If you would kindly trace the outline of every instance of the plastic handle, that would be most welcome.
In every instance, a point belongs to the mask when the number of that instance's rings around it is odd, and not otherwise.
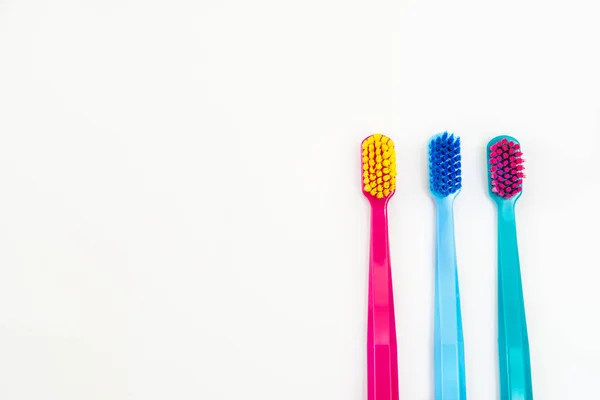
[[[436,198],[437,209],[436,228],[435,298],[434,319],[434,362],[435,400],[466,400],[466,390],[464,348],[457,267],[454,232],[453,208],[454,196],[448,196],[443,198]]]
[[[500,385],[501,400],[533,400],[530,363],[530,356],[521,279],[518,251],[515,214],[514,210],[515,200],[511,199],[498,202],[498,310]]]
[[[380,205],[372,202],[370,259],[369,272],[369,295],[367,340],[368,400],[399,400],[398,379],[397,348],[393,296],[386,205],[383,201]]]

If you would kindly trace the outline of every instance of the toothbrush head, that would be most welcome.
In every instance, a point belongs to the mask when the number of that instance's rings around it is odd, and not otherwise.
[[[496,199],[511,199],[516,200],[520,195],[522,191],[522,182],[525,177],[521,147],[517,140],[509,136],[498,136],[489,142],[487,148],[487,154],[489,173],[488,172],[490,194]]]
[[[437,197],[446,197],[458,193],[462,187],[461,168],[460,138],[445,132],[434,136],[429,140],[429,178],[430,190],[433,195]]]
[[[389,138],[377,132],[363,140],[362,145],[362,188],[364,194],[372,201],[376,199],[387,200],[394,194],[396,187],[396,155],[393,141]]]

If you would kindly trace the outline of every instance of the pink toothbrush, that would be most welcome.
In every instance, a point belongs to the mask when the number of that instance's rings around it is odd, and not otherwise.
[[[369,274],[369,286],[367,344],[368,400],[399,400],[397,350],[390,255],[388,232],[387,205],[396,188],[396,156],[393,142],[387,137],[380,134],[375,134],[365,139],[362,143],[363,175],[363,192],[371,204],[371,232]]]

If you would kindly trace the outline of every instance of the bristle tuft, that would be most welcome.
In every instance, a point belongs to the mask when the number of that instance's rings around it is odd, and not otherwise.
[[[378,199],[388,198],[396,189],[396,155],[393,140],[379,133],[370,136],[363,141],[362,146],[363,174],[363,191]]]
[[[431,140],[429,144],[429,167],[430,189],[433,192],[444,197],[454,193],[461,189],[462,185],[461,170],[460,139],[452,134],[445,133],[438,135]]]
[[[522,153],[520,150],[520,144],[508,139],[504,138],[490,145],[488,150],[489,158],[489,167],[491,192],[498,196],[508,199],[516,195],[522,191],[522,182],[525,177],[523,172],[524,168],[523,164],[525,160],[522,157]]]

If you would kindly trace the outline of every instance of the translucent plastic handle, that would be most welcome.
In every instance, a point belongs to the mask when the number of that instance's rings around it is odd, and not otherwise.
[[[514,211],[515,199],[501,200],[498,204],[498,314],[499,344],[500,384],[501,400],[533,400],[533,395],[531,377],[529,345],[527,330],[518,251],[515,215]]]
[[[453,209],[454,195],[441,198],[436,197],[437,210],[436,227],[435,303],[434,314],[434,364],[435,400],[466,400],[466,392],[464,346],[457,267],[454,232]]]
[[[397,347],[390,259],[386,202],[372,202],[370,259],[369,272],[369,292],[367,342],[368,400],[399,400],[398,380]]]

